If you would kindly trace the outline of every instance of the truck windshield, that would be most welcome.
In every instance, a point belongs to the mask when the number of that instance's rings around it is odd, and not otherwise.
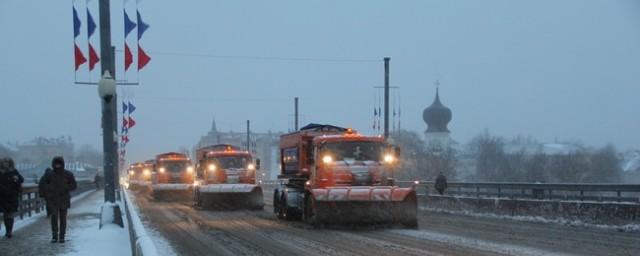
[[[241,156],[228,156],[226,157],[216,157],[214,161],[221,168],[226,169],[235,168],[233,169],[242,168],[246,168],[250,162],[250,161],[249,157]]]
[[[159,166],[165,168],[166,171],[169,172],[176,173],[186,171],[188,164],[187,162],[172,161],[170,162],[164,162]]]
[[[372,142],[354,141],[352,142],[331,142],[324,145],[322,150],[323,154],[329,154],[336,161],[380,161],[382,155],[383,149],[382,143]]]

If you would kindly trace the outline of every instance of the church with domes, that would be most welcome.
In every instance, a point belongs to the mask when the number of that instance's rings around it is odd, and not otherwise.
[[[439,88],[436,88],[436,94],[433,103],[423,111],[423,119],[427,125],[427,129],[425,132],[425,140],[428,148],[431,149],[441,150],[452,146],[455,142],[451,139],[449,130],[447,126],[452,119],[452,111],[441,102],[439,94]]]

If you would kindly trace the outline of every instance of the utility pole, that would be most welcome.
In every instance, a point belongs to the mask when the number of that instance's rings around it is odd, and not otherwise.
[[[110,14],[110,0],[99,0],[100,44],[101,74],[103,86],[107,78],[113,79],[112,90],[109,97],[106,97],[101,100],[102,112],[103,151],[104,161],[103,165],[105,181],[105,188],[104,193],[105,203],[109,202],[110,204],[103,204],[102,211],[100,222],[100,228],[106,224],[111,223],[123,227],[122,213],[118,204],[114,204],[116,200],[116,192],[118,185],[118,168],[119,164],[118,160],[117,121],[117,95],[115,69],[115,48],[111,43]],[[114,211],[110,214],[105,214],[104,211]],[[109,215],[113,218],[108,218]]]
[[[116,197],[115,192],[117,187],[118,165],[117,125],[117,96],[115,93],[110,101],[102,103],[103,122],[102,126],[103,130],[104,176],[105,178],[105,201],[110,202],[115,202]],[[100,41],[101,74],[109,73],[117,82],[116,78],[114,56],[115,58],[115,47],[112,46],[111,41],[110,16],[110,0],[99,0],[99,11]]]
[[[298,97],[295,97],[294,100],[294,131],[298,131],[299,127],[299,120],[298,105],[299,101]]]
[[[390,57],[384,57],[384,73],[385,71],[384,78],[384,131],[384,137],[385,139],[389,137],[389,67]]]
[[[247,150],[250,154],[251,151],[250,150],[251,141],[250,140],[250,120],[247,120],[246,123],[246,146]]]

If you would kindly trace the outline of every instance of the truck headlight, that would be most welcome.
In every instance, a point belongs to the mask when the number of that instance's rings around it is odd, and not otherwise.
[[[391,154],[386,154],[383,159],[384,161],[385,162],[390,164],[396,161],[395,157]]]
[[[329,155],[325,155],[322,159],[323,163],[325,164],[329,164],[333,162],[333,158]]]
[[[214,164],[209,164],[208,166],[208,170],[212,172],[216,170],[216,165]]]
[[[160,167],[162,168],[159,168],[159,172],[162,173],[164,173],[166,171],[164,167]]]
[[[150,175],[150,170],[146,169],[144,170],[143,171],[143,175],[148,176]]]
[[[250,171],[254,171],[256,169],[254,164],[248,164],[247,169]]]
[[[188,167],[187,168],[187,172],[189,173],[193,173],[194,172],[194,168],[190,166]]]

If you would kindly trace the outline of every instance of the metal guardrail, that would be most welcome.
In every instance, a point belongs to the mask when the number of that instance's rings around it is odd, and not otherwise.
[[[444,193],[451,195],[479,197],[498,197],[549,200],[568,200],[591,201],[604,201],[631,202],[640,203],[640,184],[615,184],[593,183],[525,183],[517,182],[513,183],[501,182],[448,182],[448,186]],[[420,181],[419,187],[423,187],[424,191],[427,195],[437,193],[434,188],[435,182],[431,181]],[[413,183],[409,181],[399,181],[397,185],[407,185]]]
[[[33,214],[37,214],[45,210],[46,204],[44,201],[44,199],[39,197],[39,192],[37,184],[24,185],[22,193],[20,197],[18,212],[20,219],[24,219],[25,216],[31,217]],[[71,196],[74,196],[78,194],[95,188],[95,184],[89,180],[77,180],[78,188],[71,193]]]
[[[147,233],[140,219],[135,207],[132,203],[128,193],[127,189],[122,189],[123,196],[122,196],[125,207],[125,213],[127,220],[129,230],[130,240],[130,244],[133,256],[155,256],[159,255],[159,254],[151,237]]]
[[[640,203],[640,184],[589,183],[535,183],[513,182],[448,182],[448,186],[444,193],[448,195],[479,197],[494,197],[550,200],[604,201],[629,202]],[[438,194],[434,187],[435,181],[420,181],[416,188],[419,193],[427,195]],[[281,180],[264,180],[261,184],[266,187],[274,187],[281,183]],[[396,181],[396,185],[406,187],[415,186],[414,181]]]

